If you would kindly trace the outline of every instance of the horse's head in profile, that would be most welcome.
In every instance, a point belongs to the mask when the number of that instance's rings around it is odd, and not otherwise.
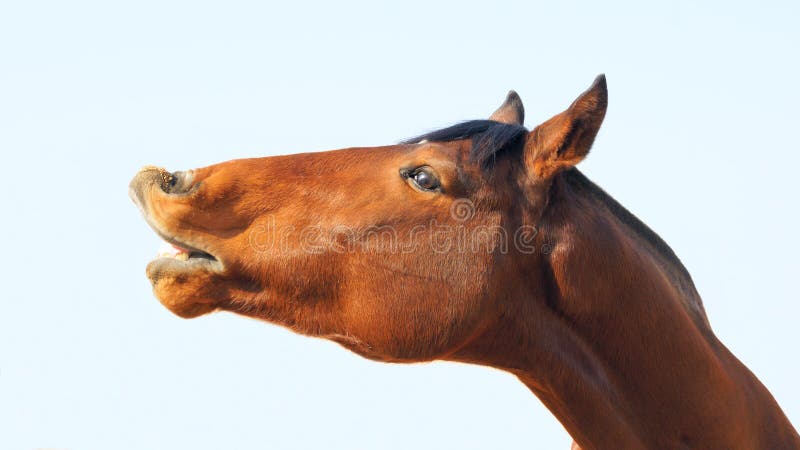
[[[443,359],[493,366],[514,373],[545,403],[582,448],[800,448],[800,439],[766,388],[716,339],[690,276],[671,249],[651,230],[573,167],[587,156],[607,111],[607,82],[602,75],[564,111],[530,130],[525,129],[523,104],[514,91],[488,119],[465,122],[396,145],[231,161],[175,174],[153,166],[140,171],[130,183],[130,194],[152,228],[173,247],[148,265],[147,275],[160,302],[179,317],[194,317],[221,309],[284,325],[300,333],[330,339],[365,357],[384,361],[407,362]]]
[[[467,122],[397,145],[231,161],[187,172],[169,173],[156,167],[142,170],[131,183],[132,196],[157,234],[178,248],[175,257],[161,257],[150,263],[147,272],[159,300],[176,315],[191,317],[222,309],[259,317],[311,335],[328,337],[364,355],[385,360],[424,360],[445,356],[463,346],[501,312],[498,306],[516,281],[519,259],[537,259],[535,220],[545,208],[547,184],[554,175],[580,161],[587,154],[606,110],[606,81],[602,76],[566,111],[530,132],[522,126],[524,111],[517,93],[510,93],[505,103],[488,119]]]

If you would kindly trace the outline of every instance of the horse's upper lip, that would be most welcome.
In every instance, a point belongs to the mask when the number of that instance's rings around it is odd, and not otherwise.
[[[168,257],[168,259],[174,259],[178,262],[189,264],[196,262],[198,263],[202,261],[206,266],[211,265],[210,267],[218,271],[222,271],[222,262],[209,250],[204,250],[202,246],[193,243],[189,243],[178,236],[166,233],[162,231],[161,227],[146,214],[144,214],[146,221],[159,237],[169,244],[184,251],[186,255],[186,259],[182,261],[172,257]]]

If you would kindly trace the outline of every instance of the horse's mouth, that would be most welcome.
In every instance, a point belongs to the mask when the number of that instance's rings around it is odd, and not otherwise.
[[[164,242],[155,259],[148,264],[147,273],[153,284],[166,273],[176,274],[198,271],[213,272],[222,272],[223,264],[213,251],[207,248],[195,239],[184,238],[183,235],[191,236],[196,233],[189,232],[182,232],[174,223],[169,226],[165,222],[163,215],[153,211],[152,203],[157,197],[161,199],[167,198],[171,195],[168,183],[175,176],[159,168],[147,167],[138,173],[131,182],[130,189],[130,195],[134,202],[140,210],[146,222]]]
[[[187,261],[191,259],[204,259],[214,261],[218,261],[214,256],[209,253],[199,250],[188,248],[184,245],[177,245],[170,242],[164,241],[157,254],[157,258],[166,258],[175,259],[181,261]]]
[[[176,236],[167,235],[153,221],[146,217],[147,222],[163,241],[162,245],[155,257],[147,266],[147,276],[154,283],[165,274],[170,273],[175,274],[196,272],[200,271],[214,273],[219,273],[223,271],[223,264],[214,254],[195,245],[188,244]]]
[[[180,251],[172,254],[165,254],[161,252],[146,266],[146,274],[152,285],[156,287],[161,280],[172,279],[181,279],[181,277],[204,279],[205,276],[213,276],[220,273],[223,269],[221,263],[210,254],[203,252],[187,251],[181,248]]]
[[[198,268],[203,267],[211,269],[218,270],[222,268],[220,261],[215,256],[208,252],[196,248],[172,238],[173,239],[164,239],[161,247],[158,251],[155,258],[151,264],[163,259],[160,263],[170,265],[173,267],[183,267],[189,269],[194,267]],[[158,230],[157,232],[163,239],[164,237]]]

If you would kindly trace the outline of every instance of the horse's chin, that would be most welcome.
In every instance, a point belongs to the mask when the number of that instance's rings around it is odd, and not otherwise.
[[[158,257],[147,265],[146,274],[152,285],[154,295],[165,307],[178,316],[185,318],[191,318],[206,314],[216,310],[221,297],[219,282],[221,265],[218,261],[201,258],[191,258],[184,260],[168,257]]]

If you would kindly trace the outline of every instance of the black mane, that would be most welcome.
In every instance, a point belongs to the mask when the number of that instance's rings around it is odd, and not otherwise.
[[[490,120],[472,120],[459,123],[452,126],[434,131],[403,141],[402,144],[414,144],[422,141],[437,142],[446,142],[465,139],[472,139],[472,144],[470,155],[472,160],[479,163],[483,167],[488,167],[500,152],[521,149],[528,131],[524,126],[504,123]]]

